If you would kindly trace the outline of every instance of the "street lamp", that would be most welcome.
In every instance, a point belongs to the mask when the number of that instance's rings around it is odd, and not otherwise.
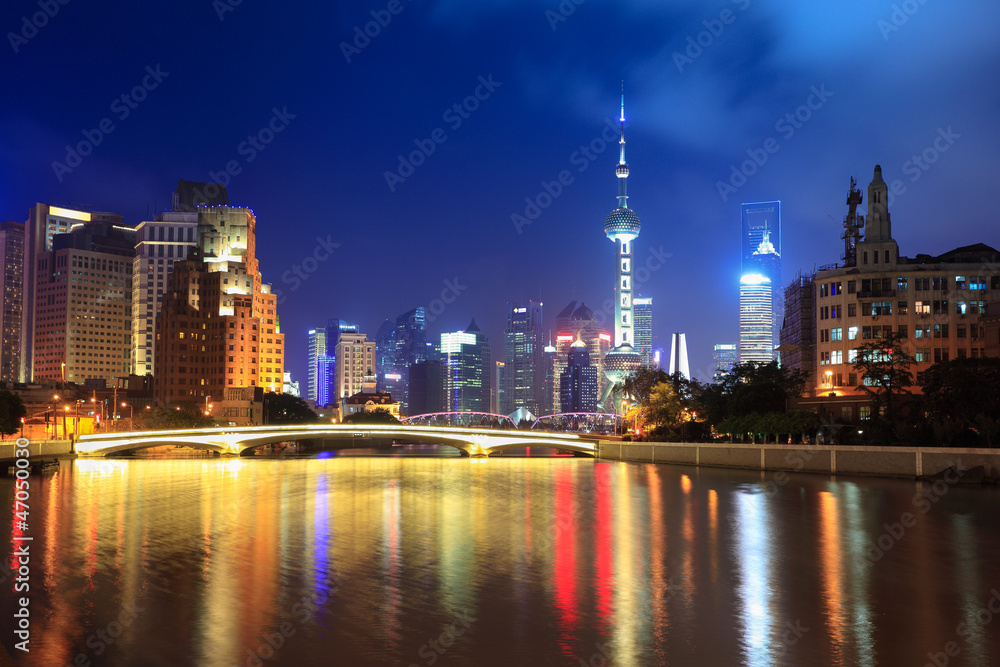
[[[130,411],[130,418],[129,416],[130,421],[130,423],[133,417],[133,407],[125,402],[121,402],[121,407],[128,407]]]

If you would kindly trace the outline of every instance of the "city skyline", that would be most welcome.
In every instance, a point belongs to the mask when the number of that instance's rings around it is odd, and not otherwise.
[[[748,3],[637,5],[623,12],[617,4],[594,2],[553,20],[549,4],[524,2],[462,9],[440,2],[427,7],[406,5],[358,54],[343,48],[372,18],[368,10],[345,7],[307,8],[276,18],[266,9],[243,4],[219,16],[210,5],[194,23],[189,13],[167,8],[140,24],[175,33],[216,33],[223,39],[199,39],[189,54],[176,54],[141,36],[136,16],[113,5],[86,12],[67,6],[31,39],[11,46],[8,88],[20,104],[2,111],[0,219],[22,221],[37,201],[118,212],[133,226],[165,211],[176,179],[223,181],[235,206],[250,206],[258,217],[263,278],[282,291],[282,328],[292,336],[286,364],[300,381],[306,364],[305,333],[332,315],[347,317],[372,335],[383,318],[424,305],[430,335],[461,329],[474,316],[492,342],[502,340],[506,301],[586,302],[596,309],[612,296],[607,275],[607,240],[596,235],[615,158],[614,110],[622,78],[629,95],[630,160],[643,166],[632,175],[635,206],[647,223],[635,261],[657,267],[637,293],[655,299],[654,332],[688,331],[692,374],[707,380],[713,369],[711,343],[737,339],[739,258],[738,214],[742,201],[783,201],[782,265],[786,278],[840,259],[843,185],[851,175],[864,180],[874,163],[884,167],[903,254],[942,253],[973,242],[1000,245],[986,205],[990,175],[997,172],[994,92],[980,83],[994,73],[999,54],[987,27],[997,23],[998,8],[924,6],[898,26],[889,8],[854,1],[834,8],[765,7]],[[226,51],[227,38],[275,22],[303,33],[295,45],[247,64]],[[97,27],[120,36],[124,58],[82,47],[79,62],[64,67],[65,52]],[[226,108],[225,120],[191,103],[219,87],[219,70],[243,100]],[[559,53],[588,43],[579,63],[567,67]],[[74,97],[74,105],[51,105],[51,90]],[[470,57],[457,63],[452,52],[472,45]],[[31,5],[5,23],[14,32]],[[360,275],[365,290],[339,289]],[[259,74],[263,63],[286,77]],[[747,76],[731,76],[730,61]],[[939,193],[966,192],[953,200]],[[422,48],[429,37],[441,46]]]

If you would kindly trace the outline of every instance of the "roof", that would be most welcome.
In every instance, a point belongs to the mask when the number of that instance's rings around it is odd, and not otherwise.
[[[366,393],[360,392],[344,399],[343,402],[348,405],[364,405],[370,402],[377,405],[389,405],[397,403],[393,399],[391,393],[385,392]]]

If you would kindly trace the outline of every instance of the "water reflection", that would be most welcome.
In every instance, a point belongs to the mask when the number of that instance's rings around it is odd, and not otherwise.
[[[401,664],[551,665],[612,664],[922,664],[951,639],[960,643],[963,659],[983,664],[1000,650],[998,635],[975,620],[1000,582],[1000,538],[990,523],[1000,509],[1000,495],[989,489],[953,489],[876,563],[865,552],[903,511],[912,510],[913,485],[895,481],[845,482],[817,476],[795,476],[784,486],[766,485],[753,473],[550,458],[484,460],[336,457],[325,460],[211,460],[75,461],[53,476],[32,479],[32,650],[24,665],[72,664],[79,654],[103,664],[313,664],[319,662],[352,665]],[[140,611],[97,655],[93,638],[134,604]],[[1,561],[13,566],[13,539],[24,532],[12,521]],[[14,508],[12,480],[1,480],[2,506]],[[0,613],[13,611],[13,589],[6,583]],[[954,630],[962,622],[969,630],[961,638]]]

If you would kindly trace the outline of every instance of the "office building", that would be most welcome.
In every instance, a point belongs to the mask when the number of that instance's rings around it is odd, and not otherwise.
[[[560,395],[561,412],[595,412],[597,408],[597,384],[598,371],[596,367],[590,363],[590,356],[587,346],[583,341],[577,340],[570,347],[568,354],[567,365],[560,378]]]
[[[3,301],[0,310],[0,335],[2,342],[0,349],[0,382],[12,383],[20,381],[21,327],[23,308],[23,294],[24,223],[8,221],[0,224],[0,293]]]
[[[336,358],[334,354],[328,354],[324,353],[317,357],[317,397],[314,403],[318,406],[325,407],[336,404],[336,397],[333,392],[335,385],[334,381],[336,366],[335,362]]]
[[[309,329],[307,336],[307,363],[306,386],[306,400],[315,404],[324,405],[318,401],[321,378],[327,377],[320,375],[319,359],[326,355],[326,331],[322,329]],[[326,393],[328,399],[328,391],[324,389]]]
[[[607,405],[611,391],[641,365],[641,357],[635,348],[633,310],[633,242],[639,234],[642,225],[635,212],[628,208],[627,181],[629,170],[625,159],[624,110],[624,99],[622,94],[620,121],[620,159],[616,169],[618,185],[618,207],[607,216],[604,226],[605,235],[616,244],[616,265],[614,347],[604,356],[603,371],[609,382],[600,398],[601,403]]]
[[[542,403],[539,416],[550,415],[555,413],[555,406],[554,393],[556,385],[555,376],[555,368],[557,353],[557,348],[552,344],[551,335],[549,342],[543,349],[543,384]]]
[[[544,380],[542,376],[543,331],[542,326],[542,304],[529,301],[524,305],[507,303],[507,322],[504,337],[503,384],[498,386],[499,412],[509,415],[519,408],[524,408],[536,416],[541,409]]]
[[[678,374],[686,379],[691,380],[686,341],[686,334],[682,333],[673,333],[671,336],[671,351],[669,365],[669,374],[672,375]]]
[[[91,379],[113,384],[117,379],[131,374],[132,273],[136,231],[116,224],[92,222],[75,226],[72,232],[53,235],[51,250],[38,253],[35,258],[34,287],[35,300],[34,305],[33,378],[81,384]]]
[[[468,328],[463,331],[441,334],[441,352],[444,357],[443,369],[444,373],[443,383],[445,399],[444,409],[449,412],[466,411],[489,412],[492,362],[488,341],[473,319]]]
[[[401,405],[401,411],[405,414],[412,414],[409,407],[409,369],[415,364],[424,361],[428,358],[428,349],[426,333],[426,314],[424,306],[419,306],[397,317],[395,324],[395,360],[392,373],[400,376],[397,397]],[[489,397],[487,393],[486,401],[488,406]]]
[[[409,370],[410,408],[409,416],[435,413],[445,411],[444,382],[444,364],[439,360],[426,360],[412,365]]]
[[[269,392],[281,392],[283,388],[284,360],[284,341],[277,314],[276,297],[262,280],[256,255],[256,218],[251,208],[217,205],[198,208],[198,246],[189,250],[187,259],[174,263],[156,322],[156,373],[154,380],[156,400],[162,404],[183,401],[223,400],[227,388],[260,387]]]
[[[554,318],[555,348],[553,358],[552,410],[544,413],[549,414],[561,412],[561,375],[567,368],[570,349],[575,341],[580,340],[587,346],[591,361],[598,369],[598,397],[602,396],[609,382],[603,371],[603,364],[607,354],[611,348],[612,336],[598,328],[594,313],[585,303],[573,301]]]
[[[35,278],[38,254],[53,250],[52,242],[55,235],[65,233],[89,223],[104,223],[114,225],[122,225],[122,216],[118,214],[87,211],[38,203],[29,210],[29,217],[24,226],[21,333],[20,338],[21,346],[19,376],[22,381],[32,381],[34,360],[33,349],[36,314],[31,306],[36,303],[36,287]]]
[[[642,367],[652,368],[654,363],[653,356],[652,313],[652,298],[633,298],[635,330],[635,349],[639,353]]]
[[[766,277],[770,286],[769,316],[771,341],[769,346],[772,355],[780,325],[783,302],[779,287],[781,283],[781,201],[765,201],[741,204],[741,318],[744,311],[742,307],[745,278],[755,282],[756,288],[750,290],[755,300],[763,283],[754,276]],[[752,348],[747,348],[745,360],[743,344],[741,339],[740,362],[761,360],[759,345],[755,342]],[[749,316],[754,320],[752,324],[745,324],[742,319],[740,323],[741,332],[747,325],[755,331],[755,339],[761,333],[759,317],[756,303]]]
[[[378,391],[387,391],[385,375],[394,372],[395,364],[395,323],[386,318],[377,330],[374,339],[375,344],[376,364],[375,370],[377,386]]]
[[[868,211],[866,219],[856,216],[857,224],[863,224],[864,235],[855,245],[854,263],[817,272],[812,280],[815,297],[814,315],[817,340],[817,358],[813,383],[816,395],[857,395],[856,387],[861,379],[853,368],[858,346],[896,334],[904,338],[915,363],[911,368],[915,381],[920,373],[936,362],[985,356],[987,347],[984,325],[987,303],[1000,300],[1000,252],[983,244],[964,246],[936,256],[921,254],[907,258],[899,255],[897,244],[892,234],[887,187],[883,179],[880,166],[876,166],[868,191]],[[861,199],[858,192],[854,198],[856,205]]]
[[[769,278],[761,274],[746,274],[740,278],[739,313],[739,364],[751,362],[768,363],[773,360],[772,284]]]
[[[490,412],[499,413],[505,407],[504,402],[505,384],[506,380],[505,371],[506,367],[504,362],[496,360],[495,364],[493,381],[491,385],[491,393]]]
[[[717,378],[722,375],[729,373],[737,363],[737,344],[716,344],[714,347],[714,353],[713,358],[715,366],[715,377]]]

